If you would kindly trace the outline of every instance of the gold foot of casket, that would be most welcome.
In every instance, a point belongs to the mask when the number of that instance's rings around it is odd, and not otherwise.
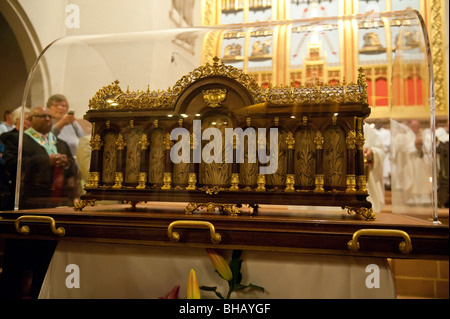
[[[363,218],[366,220],[375,220],[376,216],[372,208],[362,207],[353,207],[345,206],[345,209],[347,209],[349,214],[355,213],[355,217],[358,218]]]
[[[221,204],[210,202],[208,203],[189,203],[185,208],[185,213],[188,214],[194,214],[192,213],[198,209],[205,208],[206,208],[207,213],[214,213],[215,209],[218,208],[221,212],[226,213],[232,215],[236,215],[240,214],[240,212],[236,204]]]
[[[131,209],[134,210],[136,210],[136,205],[143,202],[146,203],[146,201],[124,201],[124,204],[129,204],[131,205]]]
[[[73,208],[76,211],[82,211],[84,207],[89,206],[94,206],[95,204],[95,199],[90,199],[92,200],[80,200],[76,203],[75,204]]]

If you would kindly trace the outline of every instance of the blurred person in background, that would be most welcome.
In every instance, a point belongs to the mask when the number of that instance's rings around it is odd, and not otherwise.
[[[52,116],[53,124],[51,131],[55,136],[64,141],[69,145],[72,155],[76,157],[79,139],[85,135],[85,133],[83,129],[78,122],[77,122],[73,111],[69,111],[69,104],[65,96],[60,94],[55,94],[50,97],[47,102],[47,108],[49,109]]]
[[[21,181],[20,208],[34,208],[53,207],[63,205],[73,205],[72,192],[73,182],[69,182],[76,174],[76,170],[73,157],[67,144],[53,135],[50,131],[52,127],[52,122],[50,112],[46,107],[36,107],[31,112],[29,117],[30,121],[30,127],[24,131],[23,140],[22,156]],[[11,134],[9,138],[5,140],[5,152],[4,157],[6,166],[9,173],[14,176],[17,169],[19,133]]]
[[[2,191],[0,203],[0,210],[10,210],[14,209],[15,186],[16,184],[16,174],[17,170],[13,168],[9,170],[7,169],[6,164],[3,157],[0,155],[1,175],[1,179]],[[22,111],[22,107],[20,106],[12,112],[12,117],[14,126],[12,130],[5,132],[0,135],[0,148],[2,148],[2,153],[5,153],[5,145],[17,143],[19,138],[20,124],[20,120]],[[30,109],[26,108],[24,110],[24,124],[23,122],[24,131],[30,127],[30,123],[29,119]]]
[[[4,114],[4,122],[0,122],[0,134],[7,132],[13,129],[14,128],[13,124],[12,113],[10,110],[6,110]]]

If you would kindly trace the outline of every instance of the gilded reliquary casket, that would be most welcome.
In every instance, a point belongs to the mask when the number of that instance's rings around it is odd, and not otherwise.
[[[241,205],[250,205],[255,213],[260,204],[323,206],[340,206],[370,219],[374,217],[367,195],[363,151],[364,140],[363,121],[370,113],[367,99],[365,74],[360,70],[357,82],[330,86],[316,85],[304,87],[289,86],[264,88],[240,70],[220,62],[216,57],[214,63],[199,67],[180,79],[174,86],[165,91],[123,91],[117,81],[100,89],[90,101],[86,119],[92,123],[91,147],[92,151],[89,179],[85,187],[86,191],[76,209],[80,209],[96,200],[114,200],[127,201],[133,204],[150,201],[187,202],[186,213],[191,213],[200,208],[206,208],[211,212],[217,208],[223,213],[238,214]]]

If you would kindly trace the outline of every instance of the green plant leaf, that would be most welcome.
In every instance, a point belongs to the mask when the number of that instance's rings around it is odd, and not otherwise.
[[[215,286],[213,287],[203,286],[198,287],[202,290],[207,291],[213,291],[216,295],[218,298],[223,299],[224,299],[223,295],[219,292],[217,291],[217,287]]]
[[[264,287],[263,287],[249,283],[248,285],[243,285],[241,284],[237,285],[234,287],[234,291],[240,290],[248,288],[251,288],[261,290],[261,292],[264,292]]]
[[[242,250],[233,250],[232,257],[229,264],[230,268],[232,272],[233,276],[232,280],[229,283],[230,287],[235,285],[240,284],[241,280],[242,280],[242,276],[241,272],[240,272],[243,260],[240,259],[242,252]]]

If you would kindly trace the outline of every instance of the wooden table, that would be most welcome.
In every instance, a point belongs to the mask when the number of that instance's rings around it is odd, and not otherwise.
[[[259,209],[258,215],[254,216],[243,214],[235,216],[198,211],[190,215],[184,213],[185,203],[161,203],[139,204],[133,209],[128,205],[98,205],[86,208],[81,212],[76,212],[71,207],[0,212],[0,237],[122,243],[150,245],[201,247],[213,247],[227,249],[259,250],[393,258],[448,259],[449,249],[449,233],[448,224],[435,224],[430,221],[409,216],[390,213],[378,213],[374,221],[359,220],[343,211],[319,211],[313,207],[301,210],[291,206],[264,206]]]

